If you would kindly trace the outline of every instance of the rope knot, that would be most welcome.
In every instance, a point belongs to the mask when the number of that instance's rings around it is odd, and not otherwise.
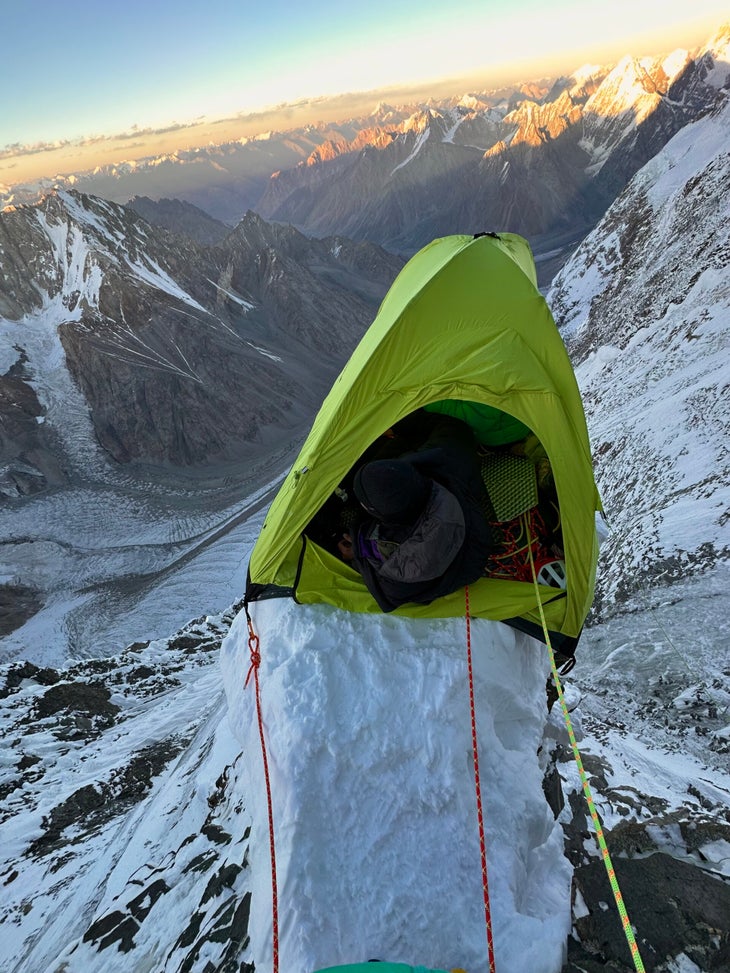
[[[249,619],[249,636],[248,643],[250,654],[250,665],[244,686],[246,688],[252,675],[258,670],[261,661],[261,657],[259,649],[259,638],[253,629],[251,621]]]

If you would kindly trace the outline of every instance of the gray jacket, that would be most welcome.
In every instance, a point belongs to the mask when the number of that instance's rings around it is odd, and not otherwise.
[[[425,509],[406,538],[396,545],[378,536],[378,524],[370,537],[377,545],[385,559],[376,570],[382,579],[409,583],[432,580],[440,577],[454,560],[464,541],[466,532],[464,514],[458,499],[443,486],[433,482],[431,495]]]

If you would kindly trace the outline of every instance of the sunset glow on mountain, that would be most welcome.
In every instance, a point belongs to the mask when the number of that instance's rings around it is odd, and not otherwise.
[[[49,2],[35,3],[37,19],[11,9],[3,15],[5,43],[0,79],[17,95],[6,104],[0,129],[0,185],[7,186],[242,138],[319,121],[334,121],[369,113],[380,98],[402,104],[450,94],[562,74],[585,62],[614,63],[629,52],[640,57],[698,46],[722,21],[726,10],[720,0],[697,0],[689,16],[685,4],[618,2],[610,5],[563,0],[547,8],[530,0],[511,3],[462,0],[446,8],[434,2],[391,4],[377,0],[354,18],[326,0],[302,7],[278,0],[259,11],[223,0],[213,0],[203,8],[192,2],[150,5],[134,0],[121,12],[72,0],[60,20]],[[53,27],[37,31],[38,18]]]

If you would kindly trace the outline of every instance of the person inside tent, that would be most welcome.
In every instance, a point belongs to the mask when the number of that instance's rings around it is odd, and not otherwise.
[[[343,535],[338,545],[340,554],[360,572],[369,590],[382,610],[387,613],[406,603],[426,604],[477,580],[482,574],[488,557],[495,545],[485,514],[486,495],[476,455],[476,443],[470,427],[456,418],[442,416],[435,422],[428,438],[418,450],[398,456],[368,460],[355,473],[352,490],[365,514],[356,529]]]

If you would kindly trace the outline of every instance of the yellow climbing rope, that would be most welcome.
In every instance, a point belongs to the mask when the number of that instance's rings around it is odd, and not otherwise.
[[[532,552],[532,545],[528,543],[529,558],[538,607],[550,661],[552,673],[574,758],[576,763],[598,843],[635,968],[640,973],[645,973],[645,969],[619,886],[609,851],[607,847],[601,822],[593,798],[589,782],[585,772],[559,675],[541,600]],[[529,533],[529,519],[523,514],[524,529]]]

